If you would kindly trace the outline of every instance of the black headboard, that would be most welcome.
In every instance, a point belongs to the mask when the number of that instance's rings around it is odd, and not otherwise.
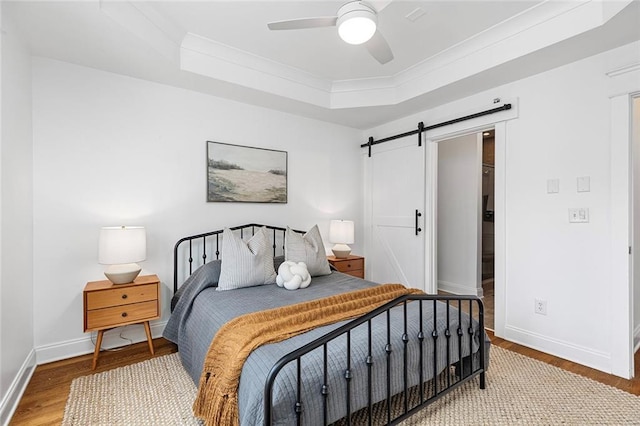
[[[184,265],[184,270],[182,275],[190,276],[194,270],[211,260],[216,260],[220,258],[221,240],[224,229],[212,231],[185,237],[180,239],[174,246],[174,281],[173,289],[174,293],[178,290],[178,286],[180,267],[183,266],[180,261],[182,259],[183,263],[188,265],[188,274]],[[229,228],[231,231],[238,232],[241,238],[250,237],[254,235],[257,229],[264,227],[271,231],[274,257],[279,254],[284,254],[284,239],[286,228],[268,225],[254,224],[248,224]],[[194,255],[200,257],[202,261],[199,262],[194,259]],[[293,230],[297,233],[304,233],[304,231]],[[189,244],[183,247],[183,243]],[[209,247],[209,253],[206,251]]]

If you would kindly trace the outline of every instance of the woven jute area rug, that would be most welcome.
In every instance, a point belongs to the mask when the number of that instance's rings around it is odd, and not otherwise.
[[[491,347],[491,366],[487,374],[487,388],[480,391],[476,380],[462,386],[402,423],[406,426],[413,425],[640,425],[640,398],[617,389],[498,347]],[[136,364],[93,375],[78,378],[73,380],[62,425],[201,425],[193,416],[190,408],[197,392],[195,386],[181,365],[177,354],[171,354]],[[355,418],[352,424],[359,424]]]

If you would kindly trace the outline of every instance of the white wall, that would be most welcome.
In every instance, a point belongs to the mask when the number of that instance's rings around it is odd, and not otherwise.
[[[1,51],[1,94],[0,175],[0,424],[7,422],[17,403],[22,390],[29,378],[35,364],[33,321],[33,230],[32,226],[33,212],[33,150],[31,124],[31,73],[30,56],[11,23],[2,18]]]
[[[225,100],[194,92],[41,58],[33,58],[34,179],[34,227],[35,341],[39,363],[93,350],[93,346],[82,328],[82,289],[87,281],[104,279],[102,266],[97,264],[97,239],[100,226],[125,224],[144,225],[148,232],[147,260],[141,264],[144,273],[157,273],[163,284],[163,321],[167,320],[172,276],[172,252],[175,242],[183,236],[240,224],[258,222],[305,229],[317,223],[326,238],[330,218],[361,218],[360,161],[360,131]],[[288,204],[206,203],[206,140],[288,151]],[[105,333],[106,345],[122,344],[117,331]],[[125,336],[143,337],[142,327],[130,326],[124,332]],[[161,332],[164,322],[156,322],[155,335]],[[353,252],[359,252],[357,240]],[[361,234],[360,224],[355,235]]]
[[[438,289],[455,294],[469,294],[482,296],[479,275],[479,245],[480,205],[481,178],[480,169],[482,152],[476,132],[438,143],[438,194],[437,203],[438,224],[437,231]]]
[[[365,133],[381,137],[416,126],[417,122],[434,123],[484,109],[495,98],[518,99],[518,118],[506,122],[505,190],[506,250],[504,288],[499,288],[496,281],[496,300],[505,299],[504,313],[504,327],[496,331],[511,340],[609,372],[615,369],[613,354],[628,351],[626,347],[612,347],[611,343],[622,341],[611,337],[617,328],[611,322],[611,312],[629,307],[614,305],[608,291],[611,275],[611,188],[610,105],[607,72],[640,61],[640,43],[636,42],[535,76],[502,86],[369,130]],[[573,207],[586,207],[590,209],[590,222],[586,224],[569,224],[568,209]],[[576,192],[576,177],[591,176],[591,192],[581,193]],[[545,316],[534,313],[534,298],[547,299],[549,313]],[[546,180],[557,177],[560,181],[560,194],[546,194]],[[456,125],[450,128],[453,133],[463,125]],[[627,366],[617,366],[619,371]]]

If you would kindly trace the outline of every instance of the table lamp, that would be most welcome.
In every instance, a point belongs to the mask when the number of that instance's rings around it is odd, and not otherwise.
[[[141,226],[118,226],[116,227],[102,227],[100,231],[99,242],[98,262],[101,264],[109,265],[103,274],[114,284],[120,284],[131,283],[137,277],[142,268],[136,262],[140,262],[146,260],[146,235],[145,228]]]
[[[351,251],[350,247],[346,244],[354,244],[354,222],[346,220],[330,220],[329,238],[330,242],[335,244],[331,250],[336,258],[347,258]]]

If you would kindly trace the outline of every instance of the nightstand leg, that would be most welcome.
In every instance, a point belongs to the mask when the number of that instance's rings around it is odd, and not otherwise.
[[[150,351],[151,354],[154,355],[154,350],[151,332],[149,323],[150,322],[146,321],[144,323],[145,330]]]
[[[96,370],[97,362],[101,346],[103,335],[104,330],[99,330],[97,336],[94,353],[92,366],[92,370]]]

